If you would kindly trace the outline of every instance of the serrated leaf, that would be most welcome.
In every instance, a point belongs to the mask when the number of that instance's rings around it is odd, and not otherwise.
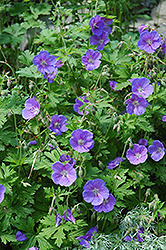
[[[55,244],[57,244],[58,248],[59,247],[62,245],[63,241],[66,237],[63,231],[64,228],[61,226],[60,227],[59,225],[58,230],[54,235],[52,238],[55,239],[56,237]]]

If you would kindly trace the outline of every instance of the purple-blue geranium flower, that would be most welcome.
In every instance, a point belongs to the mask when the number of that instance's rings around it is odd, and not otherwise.
[[[66,221],[70,221],[74,223],[75,225],[75,219],[73,215],[72,214],[70,209],[68,209],[67,218],[66,215],[66,210],[67,212],[66,208],[63,213],[63,215],[61,219],[61,217],[59,213],[57,213],[55,217],[56,221],[56,227],[59,226],[62,221],[62,218],[63,218],[64,221],[66,218]]]
[[[134,94],[132,94],[132,98],[126,100],[127,107],[126,108],[127,112],[131,115],[134,113],[136,115],[142,115],[145,111],[145,107],[148,107],[149,103],[148,104],[147,100],[142,97],[140,97]]]
[[[53,83],[54,81],[54,79],[56,75],[58,72],[58,68],[56,67],[55,66],[54,70],[48,73],[46,71],[43,75],[43,76],[49,83]]]
[[[132,81],[131,86],[132,86],[132,90],[133,94],[142,96],[143,98],[147,98],[149,96],[153,93],[153,87],[150,83],[149,79],[147,78],[141,77],[143,78],[136,78]]]
[[[115,90],[116,85],[118,85],[118,83],[114,81],[110,81],[109,79],[109,83],[112,90],[119,91],[117,90]],[[122,89],[118,89],[120,90]]]
[[[151,155],[151,157],[154,161],[158,161],[163,158],[163,157],[165,154],[165,149],[162,143],[158,140],[154,140],[153,143],[153,145],[151,145],[148,147],[148,151]]]
[[[131,164],[136,165],[141,164],[139,163],[144,163],[146,160],[148,156],[147,153],[147,149],[144,145],[134,144],[133,145],[133,149],[130,148],[127,150],[126,157],[129,161]]]
[[[83,114],[87,115],[89,113],[88,111],[90,102],[86,99],[86,96],[79,96],[79,100],[77,97],[75,100],[76,103],[73,105],[74,111],[81,115],[85,115]],[[88,105],[84,107],[84,110],[82,110],[81,109],[81,112],[79,108],[84,105],[86,104]]]
[[[53,172],[51,177],[53,181],[56,185],[66,186],[70,186],[76,179],[77,178],[76,171],[69,163],[64,164],[58,161],[54,163],[53,162],[52,169],[55,172]]]
[[[92,29],[92,33],[95,35],[100,36],[102,33],[105,26],[104,22],[99,15],[95,15],[97,16],[91,18],[89,22],[89,25]]]
[[[25,107],[22,111],[22,115],[24,119],[28,119],[26,120],[28,121],[34,117],[39,113],[40,109],[40,105],[35,99],[35,97],[31,98],[28,98],[25,103]]]
[[[88,247],[89,249],[90,243],[89,245],[89,241],[91,241],[92,237],[97,234],[98,226],[94,226],[96,227],[93,227],[89,230],[87,231],[85,235],[81,236],[79,236],[75,239],[77,239],[81,242],[78,243],[87,249]]]
[[[125,236],[124,239],[125,241],[129,241],[136,240],[130,236]]]
[[[67,212],[66,208],[63,213],[63,217],[62,215],[64,221],[66,217],[66,221],[70,221],[74,223],[75,224],[76,223],[75,220],[74,216],[72,214],[70,209],[68,209],[67,218],[66,215],[66,210]]]
[[[20,231],[19,230],[16,234],[15,238],[17,239],[15,240],[21,241],[25,241],[27,238],[25,234],[24,234]]]
[[[71,147],[75,150],[80,153],[87,152],[89,152],[91,148],[92,149],[94,145],[93,134],[89,131],[88,130],[76,129],[76,130],[72,132],[70,141]]]
[[[56,63],[57,62],[55,56],[53,55],[48,55],[50,54],[46,51],[40,51],[40,53],[33,58],[33,63],[36,67],[37,65],[37,70],[43,74],[48,73],[49,73],[53,72],[55,68],[54,66]]]
[[[140,34],[147,30],[148,28],[148,26],[142,24],[142,25],[138,27],[139,33]]]
[[[122,157],[116,157],[115,159],[109,162],[107,168],[109,169],[113,169],[114,168],[120,164],[121,158]],[[126,159],[124,158],[122,160],[123,161]]]
[[[69,129],[65,127],[67,126],[65,125],[68,125],[68,123],[66,123],[67,119],[65,116],[61,115],[55,115],[51,117],[51,122],[49,128],[49,130],[55,132],[56,137],[58,135],[63,135],[61,134]]]
[[[33,140],[29,142],[28,145],[36,145],[37,143],[37,141],[35,140]]]
[[[140,235],[141,234],[143,234],[145,230],[144,227],[140,227],[137,232],[137,239],[140,243],[144,241],[143,240]]]
[[[71,159],[69,155],[62,154],[60,157],[60,161],[63,162],[68,161],[69,165],[70,164],[73,168],[75,164],[75,161],[72,157]]]
[[[164,38],[161,46],[162,48],[163,53],[164,52],[165,55],[166,53],[166,38]]]
[[[113,19],[110,19],[105,17],[101,17],[101,20],[103,20],[105,25],[104,29],[102,30],[105,31],[108,33],[108,36],[112,31],[111,27],[108,26],[111,25],[113,21]]]
[[[116,205],[116,201],[113,195],[111,194],[108,195],[110,196],[106,199],[104,199],[103,203],[99,205],[95,206],[94,207],[95,210],[99,213],[104,212],[106,213],[112,211],[114,208],[115,203]]]
[[[98,45],[97,50],[103,50],[106,43],[107,44],[109,42],[108,35],[109,34],[105,31],[103,31],[103,32],[100,36],[94,35],[93,34],[90,38],[90,44],[94,46],[94,45]]]
[[[38,250],[38,248],[36,247],[33,247],[29,248],[29,250]]]
[[[92,49],[88,49],[85,56],[82,56],[82,62],[85,66],[85,69],[92,71],[92,70],[97,69],[100,65],[101,61],[98,59],[101,59],[102,55],[99,51],[95,51]]]
[[[151,53],[151,54],[155,52],[156,49],[160,47],[161,43],[161,41],[159,35],[156,31],[150,31],[152,32],[147,31],[143,31],[145,32],[142,32],[140,36],[140,40],[138,42],[138,46],[140,50],[143,50],[147,52],[147,53]]]
[[[55,149],[51,143],[47,145],[50,147],[50,150],[54,150]]]
[[[4,198],[5,188],[1,183],[0,185],[0,204],[2,202]]]
[[[58,212],[55,217],[56,221],[56,227],[57,227],[61,224],[62,220],[61,216]]]
[[[165,122],[166,122],[166,115],[163,115],[162,117],[162,121]]]
[[[142,145],[147,146],[148,145],[148,141],[145,139],[141,138],[138,142],[139,145]]]
[[[102,204],[104,200],[105,198],[106,200],[109,196],[109,192],[108,188],[105,187],[105,182],[103,180],[99,179],[94,179],[96,180],[89,180],[84,186],[83,197],[86,202],[91,203],[91,204],[96,206]]]

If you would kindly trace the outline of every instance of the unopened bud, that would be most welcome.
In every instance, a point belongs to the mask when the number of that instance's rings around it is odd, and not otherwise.
[[[104,164],[100,161],[99,162],[99,168],[102,170],[106,169],[105,168]]]
[[[79,168],[79,172],[78,173],[80,178],[82,179],[83,177],[83,171],[80,165]]]

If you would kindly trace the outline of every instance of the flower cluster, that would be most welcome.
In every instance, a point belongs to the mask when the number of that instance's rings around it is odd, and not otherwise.
[[[68,163],[64,164],[58,161],[54,163],[53,162],[52,169],[54,171],[51,177],[53,181],[57,186],[58,184],[62,186],[69,186],[75,181],[77,177],[76,170]]]
[[[145,112],[145,108],[149,106],[149,104],[147,100],[145,99],[153,93],[153,87],[150,83],[149,79],[142,77],[143,78],[138,78],[130,79],[129,81],[131,82],[132,90],[132,98],[126,100],[127,107],[126,108],[127,111],[130,115],[134,113],[136,115],[141,115]]]
[[[106,43],[107,44],[109,41],[108,36],[112,31],[112,30],[109,25],[111,25],[113,21],[112,19],[109,19],[105,17],[100,17],[99,15],[95,15],[97,16],[91,18],[89,24],[89,25],[92,29],[92,31],[93,35],[90,38],[90,44],[94,45],[98,45],[97,50],[103,50]]]
[[[147,150],[146,146],[148,145],[148,141],[145,139],[140,139],[138,142],[138,144],[133,144],[133,149],[129,148],[126,153],[126,157],[129,161],[131,164],[136,165],[141,164],[139,163],[144,163],[148,157],[147,151],[148,152],[151,154],[151,158],[155,161],[160,161],[158,160],[162,159],[165,154],[165,149],[163,145],[159,140],[155,140],[153,141],[153,145],[150,145]]]
[[[40,51],[39,54],[34,56],[33,61],[33,63],[36,67],[37,65],[37,70],[42,73],[44,78],[50,83],[52,83],[53,82],[55,77],[58,72],[58,68],[62,67],[63,65],[61,59],[57,59],[60,57],[56,57],[53,55],[48,55],[50,54],[46,51]]]
[[[81,115],[87,115],[89,112],[88,111],[90,103],[87,99],[86,96],[78,96],[80,97],[76,98],[75,102],[76,102],[73,107],[75,112],[76,112]],[[84,110],[81,110],[80,112],[80,107],[84,105],[88,105],[84,107]],[[84,111],[85,110],[85,113]]]
[[[93,227],[89,230],[87,231],[85,235],[81,236],[79,236],[75,239],[77,239],[81,242],[78,243],[87,249],[88,247],[89,249],[90,243],[89,245],[89,241],[91,241],[92,237],[97,234],[98,226],[94,226],[96,227]]]
[[[55,217],[56,221],[56,227],[58,227],[61,223],[63,218],[63,220],[64,222],[66,218],[66,221],[70,221],[74,223],[75,224],[76,223],[75,220],[74,216],[72,214],[70,209],[68,209],[68,213],[67,210],[65,209],[63,213],[62,219],[61,216],[58,212]],[[67,216],[66,213],[66,211],[67,212]]]

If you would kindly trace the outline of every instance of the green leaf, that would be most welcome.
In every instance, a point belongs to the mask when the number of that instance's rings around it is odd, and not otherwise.
[[[55,243],[55,245],[56,243],[59,248],[62,244],[63,242],[63,241],[66,237],[64,232],[63,231],[64,229],[61,225],[60,227],[59,225],[58,230],[54,235],[52,238],[54,238],[52,239],[56,238]]]

